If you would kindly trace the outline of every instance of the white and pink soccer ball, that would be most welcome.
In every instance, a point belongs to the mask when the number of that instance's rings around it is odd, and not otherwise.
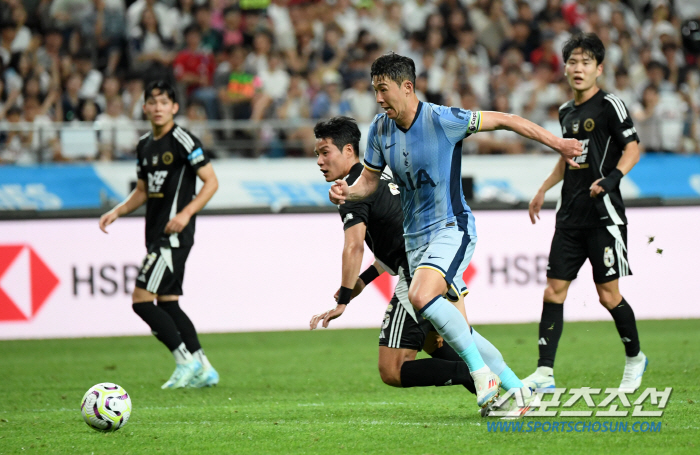
[[[90,388],[83,397],[81,405],[81,413],[88,426],[98,431],[107,432],[113,432],[126,425],[129,419],[131,412],[131,401],[127,392],[119,385],[112,383],[100,383]]]

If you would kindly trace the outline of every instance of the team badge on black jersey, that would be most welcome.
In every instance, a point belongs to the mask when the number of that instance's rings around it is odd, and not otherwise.
[[[162,159],[163,164],[168,165],[170,165],[173,161],[173,154],[169,151],[168,151],[163,154]]]
[[[583,126],[584,126],[584,130],[587,132],[591,132],[595,127],[595,123],[593,119],[591,118],[587,118],[589,119],[586,119]]]

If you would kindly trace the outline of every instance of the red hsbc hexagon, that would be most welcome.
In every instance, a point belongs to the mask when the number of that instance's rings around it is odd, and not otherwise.
[[[391,276],[387,273],[381,275],[375,280],[371,283],[376,285],[381,294],[385,297],[387,301],[390,301],[392,296],[394,292],[394,286]],[[463,279],[467,287],[476,273],[476,269],[474,265],[470,263],[465,271],[463,275]]]
[[[59,279],[36,253],[31,246],[24,244],[17,245],[0,245],[0,321],[24,321],[32,319],[38,312],[59,283]]]

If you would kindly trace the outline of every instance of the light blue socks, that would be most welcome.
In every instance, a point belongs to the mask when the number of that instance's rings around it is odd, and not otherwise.
[[[475,343],[468,325],[461,312],[452,304],[441,296],[437,296],[418,312],[425,318],[430,321],[438,332],[443,338],[458,354],[467,364],[472,373],[486,366],[479,349]],[[499,352],[492,346],[493,350]]]
[[[490,342],[482,336],[472,327],[472,337],[477,348],[487,366],[501,379],[502,386],[505,390],[509,390],[513,388],[521,389],[524,385],[511,369],[506,364],[499,350]]]

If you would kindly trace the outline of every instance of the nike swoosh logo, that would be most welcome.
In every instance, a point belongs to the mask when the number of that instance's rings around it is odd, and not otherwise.
[[[428,259],[438,258],[442,259],[442,257],[435,257],[431,255],[430,256],[429,254]]]
[[[385,149],[388,149],[397,143],[395,142],[389,145],[385,145]]]

